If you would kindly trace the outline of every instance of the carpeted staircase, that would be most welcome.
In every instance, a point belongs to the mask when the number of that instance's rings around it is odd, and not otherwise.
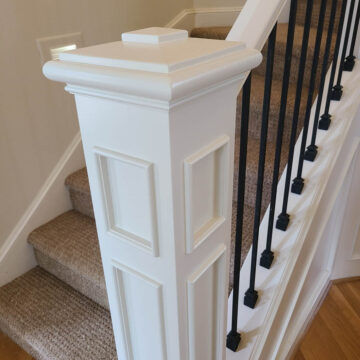
[[[35,230],[29,235],[29,243],[33,246],[39,266],[13,281],[0,289],[0,330],[8,335],[29,353],[39,360],[65,360],[82,359],[87,360],[116,359],[116,355],[105,285],[86,169],[84,168],[69,176],[66,181],[74,209],[64,214]],[[256,191],[259,143],[264,85],[264,73],[266,57],[266,44],[264,50],[265,61],[253,73],[249,132],[248,163],[246,178],[244,233],[242,260],[244,259],[251,245],[254,208]],[[270,194],[277,125],[279,111],[287,28],[287,24],[279,24],[278,31],[271,103],[263,201],[262,211],[264,212],[270,200]],[[285,122],[284,147],[281,169],[285,167],[295,96],[295,85],[302,41],[303,20],[305,12],[305,0],[300,2],[300,8],[297,24],[288,101],[288,109]],[[300,115],[299,129],[301,129],[305,108],[316,30],[312,28],[310,42]],[[214,27],[210,28],[196,28],[192,32],[191,36],[224,39],[231,28],[225,27]],[[237,115],[236,149],[239,149],[239,128],[241,109],[241,96],[239,96]],[[235,155],[234,215],[236,208],[237,169],[239,154],[237,150]],[[318,1],[315,1],[315,17],[318,11]]]

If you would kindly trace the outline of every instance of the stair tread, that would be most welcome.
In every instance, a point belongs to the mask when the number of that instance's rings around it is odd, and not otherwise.
[[[0,288],[0,329],[16,342],[26,351],[38,360],[66,360],[70,359],[85,360],[102,360],[117,359],[110,316],[109,312],[41,268],[36,267],[20,277]]]
[[[260,142],[257,140],[249,137],[248,142],[247,165],[247,171],[252,170],[257,172],[259,156]],[[272,180],[267,178],[266,179],[266,174],[272,172],[273,165],[273,161],[275,154],[276,148],[276,144],[269,142],[266,145],[266,152],[265,171],[265,175],[264,182]],[[284,166],[286,162],[287,158],[288,149],[289,143],[283,143],[283,150],[281,156],[281,165]],[[239,153],[235,158],[237,163],[239,158]]]
[[[37,250],[81,276],[90,281],[95,285],[105,290],[105,283],[100,252],[95,222],[93,219],[74,210],[71,210],[59,216],[42,226],[34,230],[29,236],[28,242]]]
[[[273,74],[273,78],[282,81],[284,72],[284,66],[288,28],[288,23],[279,23],[277,27],[277,31],[275,51],[275,62]],[[297,83],[298,69],[300,61],[300,57],[302,48],[304,26],[297,24],[295,27],[294,43],[293,47],[292,64],[290,74],[290,83]],[[196,28],[191,32],[191,36],[196,37],[218,39],[225,39],[231,27],[205,27],[203,28]],[[307,50],[308,54],[305,68],[304,81],[304,85],[309,85],[310,79],[312,59],[314,54],[314,50],[316,35],[316,29],[311,27],[309,38],[309,44]],[[267,44],[266,42],[262,50],[264,58],[261,64],[251,72],[254,74],[265,76],[266,66]],[[323,56],[325,45],[325,37],[324,35],[320,51],[320,55]]]
[[[231,26],[226,26],[222,27],[200,27],[194,28],[191,32],[191,36],[194,37],[225,40],[227,36],[231,29]],[[301,24],[296,24],[295,29],[293,51],[293,56],[300,57],[303,40],[303,36],[304,26]],[[276,48],[278,48],[281,44],[285,49],[287,41],[287,35],[288,23],[278,23],[277,27],[276,42]],[[316,28],[311,28],[309,35],[309,44],[308,51],[312,52],[315,44],[316,36]],[[326,46],[325,45],[325,36],[323,36],[322,47]]]
[[[212,39],[225,40],[231,28],[230,26],[219,26],[215,27],[200,27],[194,28],[191,32],[191,37],[206,38]]]
[[[253,74],[251,81],[251,103],[255,102],[261,104],[261,111],[262,109],[264,94],[264,77],[257,74]],[[282,81],[275,79],[272,80],[271,95],[271,102],[270,106],[272,106],[278,111],[280,107],[281,101],[282,85]],[[296,84],[289,83],[287,102],[287,108],[292,110],[295,102],[296,96]],[[302,94],[306,93],[307,87],[303,87],[303,91]]]

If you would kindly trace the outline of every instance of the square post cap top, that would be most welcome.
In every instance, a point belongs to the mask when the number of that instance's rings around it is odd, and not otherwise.
[[[46,77],[56,81],[65,82],[69,85],[83,86],[119,92],[148,97],[148,94],[163,100],[170,100],[177,96],[173,90],[177,88],[180,97],[180,87],[189,92],[190,83],[194,83],[191,89],[195,91],[215,83],[229,79],[251,70],[261,62],[262,56],[257,50],[246,49],[244,43],[209,39],[189,38],[186,30],[153,27],[129,32],[122,34],[122,41],[102,44],[60,53],[58,61],[52,61],[45,64],[43,71]],[[162,95],[157,96],[153,85],[158,84],[159,93],[161,88]],[[199,82],[199,77],[206,78],[203,82]],[[145,91],[147,87],[149,91]]]
[[[182,30],[152,27],[122,34],[122,41],[98,45],[74,50],[62,53],[59,56],[60,61],[64,61],[110,67],[122,69],[145,71],[156,73],[161,73],[168,74],[174,71],[182,69],[186,67],[215,59],[245,49],[245,44],[238,42],[232,42],[206,39],[188,38],[188,31]]]
[[[169,28],[152,27],[144,29],[137,30],[125,33],[122,34],[122,42],[134,43],[153,44],[158,44],[163,43],[168,41],[181,40],[188,38],[188,31],[184,30],[175,29]]]

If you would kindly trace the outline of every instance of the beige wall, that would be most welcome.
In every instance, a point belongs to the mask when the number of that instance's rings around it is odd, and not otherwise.
[[[197,8],[204,8],[223,7],[238,7],[243,6],[246,1],[247,0],[194,0],[194,7]]]
[[[183,9],[192,7],[192,0],[33,0],[29,1],[19,0],[1,0],[0,7],[0,247],[25,211],[78,131],[78,127],[73,98],[63,91],[63,86],[46,80],[42,74],[39,54],[36,43],[37,38],[52,36],[75,32],[82,32],[85,45],[119,40],[123,31],[154,25],[164,25]]]

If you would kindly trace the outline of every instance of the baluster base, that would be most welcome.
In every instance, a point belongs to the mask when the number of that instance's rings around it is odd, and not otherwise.
[[[273,252],[270,250],[265,249],[262,253],[261,255],[260,262],[260,266],[261,266],[267,269],[271,269],[270,268],[274,259],[274,252]]]
[[[249,307],[253,309],[255,308],[256,303],[258,299],[258,292],[249,288],[245,293],[244,301],[244,305]]]
[[[241,341],[241,336],[238,332],[234,331],[230,331],[227,335],[226,343],[226,347],[234,352],[237,350],[239,345]]]
[[[283,231],[286,231],[287,228],[290,220],[290,215],[285,213],[281,213],[278,217],[276,224],[276,228]]]
[[[305,160],[313,162],[315,159],[317,155],[318,151],[318,147],[315,145],[310,145],[309,147],[308,145],[306,152],[305,150],[304,158]]]
[[[350,55],[345,59],[343,69],[345,71],[351,72],[353,70],[355,63],[355,56],[351,55]]]
[[[342,96],[343,90],[342,92],[343,87],[340,85],[335,85],[332,90],[331,95],[331,100],[338,101],[340,101]]]
[[[297,178],[293,179],[293,183],[291,187],[291,192],[299,195],[301,194],[304,187],[304,179],[300,177],[295,177]]]
[[[331,123],[331,115],[329,114],[323,114],[320,119],[318,126],[319,129],[324,130],[328,130]]]

